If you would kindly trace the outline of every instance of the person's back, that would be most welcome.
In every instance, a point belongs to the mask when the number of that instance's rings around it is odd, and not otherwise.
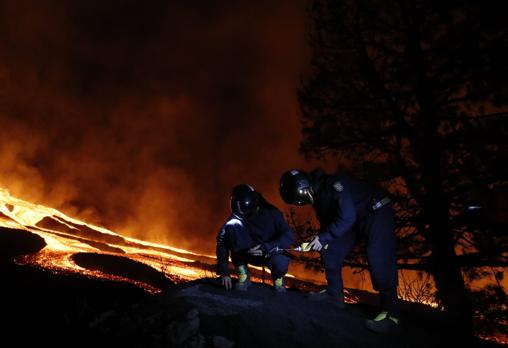
[[[246,217],[243,221],[251,237],[257,244],[261,244],[263,252],[266,254],[276,245],[280,248],[288,248],[294,240],[293,235],[282,214],[279,209],[262,199],[258,213],[251,216]]]
[[[371,212],[372,203],[377,200],[387,195],[385,191],[355,178],[344,173],[336,173],[329,176],[320,170],[315,170],[309,174],[313,184],[314,200],[313,206],[316,212],[316,215],[321,225],[327,225],[333,222],[337,217],[337,212],[339,207],[335,206],[338,200],[334,199],[335,192],[340,192],[344,195],[347,195],[354,205],[357,219],[364,217]]]

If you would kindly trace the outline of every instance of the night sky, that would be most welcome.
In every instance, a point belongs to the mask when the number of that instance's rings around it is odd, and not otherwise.
[[[310,52],[307,42],[307,0],[266,1],[24,1],[0,1],[0,186],[21,198],[58,208],[71,215],[125,234],[201,251],[213,251],[216,232],[229,213],[229,193],[233,185],[243,182],[251,183],[283,210],[287,209],[278,196],[278,182],[281,173],[291,167],[312,167],[297,151],[301,136],[296,92],[300,80],[309,68]]]

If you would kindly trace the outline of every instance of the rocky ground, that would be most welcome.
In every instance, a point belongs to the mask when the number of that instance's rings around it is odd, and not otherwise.
[[[440,313],[407,304],[403,314],[403,324],[399,332],[389,335],[380,335],[369,332],[364,326],[364,320],[375,314],[375,307],[364,303],[346,306],[343,310],[329,304],[310,302],[298,289],[290,289],[284,294],[275,293],[268,285],[255,284],[245,293],[223,290],[215,279],[204,279],[182,284],[162,283],[158,275],[149,275],[150,279],[166,289],[160,294],[151,295],[132,285],[122,283],[83,278],[77,275],[58,275],[31,267],[19,266],[11,262],[14,256],[37,251],[44,247],[44,240],[28,232],[2,229],[0,233],[0,254],[2,314],[4,318],[0,337],[3,342],[14,342],[9,346],[25,346],[31,344],[58,346],[185,347],[426,347],[448,347],[458,345],[491,347],[484,342],[472,340],[461,342],[450,335],[449,324],[444,321]],[[92,262],[90,255],[77,259],[83,263],[96,265],[106,262],[109,268],[121,273],[122,268],[117,259],[102,258]],[[126,274],[144,273],[143,267],[134,266],[130,260],[126,262]]]

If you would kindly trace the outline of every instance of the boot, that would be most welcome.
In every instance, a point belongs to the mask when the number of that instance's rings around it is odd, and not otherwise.
[[[273,286],[275,291],[281,293],[285,292],[286,290],[283,279],[283,277],[280,277],[273,280]]]
[[[399,329],[399,324],[400,320],[396,317],[391,315],[387,311],[383,311],[377,316],[373,319],[366,320],[365,324],[368,329],[374,332],[383,334],[395,332]]]
[[[240,291],[246,291],[251,284],[250,277],[250,275],[246,266],[244,265],[238,265],[236,268],[236,272],[238,276],[238,281],[235,285],[235,290]]]

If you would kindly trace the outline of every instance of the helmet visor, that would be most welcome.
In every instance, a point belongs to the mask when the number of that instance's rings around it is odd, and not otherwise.
[[[248,216],[257,213],[259,206],[259,194],[250,186],[245,184],[241,184],[236,186],[233,190],[231,198],[231,209],[233,213],[242,216]]]
[[[310,191],[310,188],[301,188],[303,189],[298,189],[294,198],[294,202],[293,204],[300,206],[301,206],[314,203],[313,197]]]
[[[283,200],[288,204],[296,205],[300,206],[308,204],[313,203],[313,198],[311,192],[310,186],[310,182],[307,177],[304,173],[296,170],[292,170],[294,171],[289,171],[283,174],[281,178],[280,185],[280,193]]]

